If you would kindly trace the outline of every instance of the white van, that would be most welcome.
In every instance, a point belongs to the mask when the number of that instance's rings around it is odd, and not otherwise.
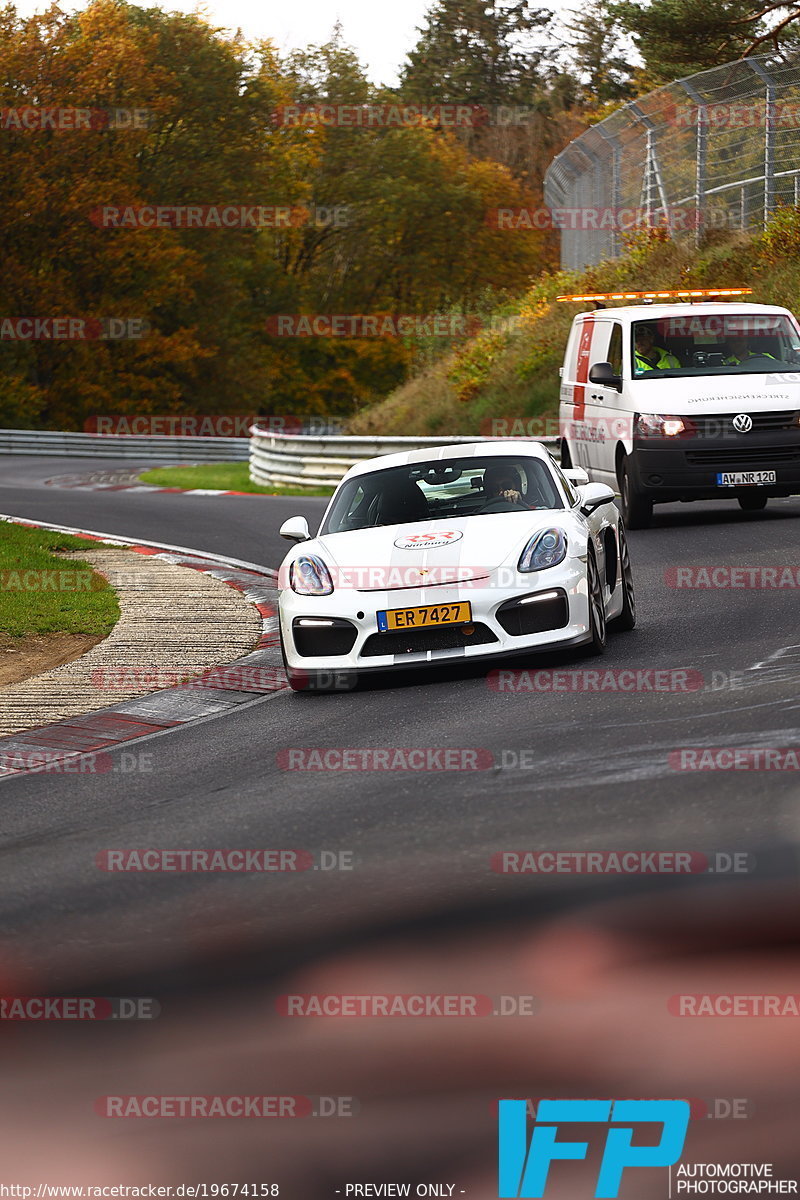
[[[769,497],[800,495],[800,325],[786,308],[738,302],[698,302],[599,307],[575,316],[561,370],[560,419],[562,467],[583,468],[593,482],[610,484],[620,494],[624,521],[632,529],[649,525],[654,503],[735,497],[744,511],[763,510]]]

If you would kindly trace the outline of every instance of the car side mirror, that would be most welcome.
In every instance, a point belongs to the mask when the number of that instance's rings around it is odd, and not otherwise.
[[[608,362],[601,362],[591,365],[589,373],[589,381],[595,384],[614,388],[619,391],[622,387],[622,378],[614,372],[612,365]]]
[[[304,516],[295,516],[286,520],[280,528],[279,533],[281,537],[293,542],[302,542],[310,539],[310,533],[307,521]]]
[[[582,468],[564,468],[562,473],[567,480],[576,487],[583,487],[589,483],[589,477],[586,471]]]
[[[590,483],[582,489],[580,509],[583,514],[587,516],[603,505],[614,501],[615,494],[612,488],[607,485],[599,483]]]

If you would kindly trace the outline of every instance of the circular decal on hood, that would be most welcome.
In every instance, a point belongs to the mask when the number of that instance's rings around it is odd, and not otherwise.
[[[397,538],[394,542],[394,546],[400,549],[428,549],[446,546],[459,540],[464,535],[459,531],[435,531],[407,535]]]

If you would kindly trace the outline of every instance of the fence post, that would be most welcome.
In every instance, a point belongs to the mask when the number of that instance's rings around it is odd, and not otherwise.
[[[646,132],[646,158],[642,189],[642,194],[649,227],[652,208],[651,203],[651,177],[655,185],[660,203],[655,206],[656,211],[662,210],[669,224],[669,210],[661,172],[657,149],[657,140],[655,134],[655,126],[652,120],[641,111],[636,103],[631,102],[625,107],[633,113],[636,119],[644,125]]]
[[[596,133],[600,135],[612,148],[612,207],[614,215],[614,222],[611,228],[610,247],[612,257],[617,257],[619,252],[619,231],[616,223],[618,219],[621,206],[621,152],[618,138],[615,134],[606,133],[602,128],[602,122],[594,127]]]
[[[747,58],[743,60],[766,83],[765,101],[764,177],[764,205],[763,226],[765,227],[774,208],[775,177],[774,171],[775,127],[775,110],[776,90],[775,81],[763,66],[753,58]]]
[[[695,200],[696,214],[696,246],[701,244],[705,221],[708,125],[707,106],[705,101],[687,79],[679,79],[678,83],[697,106],[696,141]]]

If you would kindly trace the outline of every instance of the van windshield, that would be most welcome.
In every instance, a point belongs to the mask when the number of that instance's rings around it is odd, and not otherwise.
[[[634,378],[643,380],[664,377],[688,377],[800,371],[800,336],[788,317],[780,314],[727,313],[723,314],[704,313],[690,310],[683,314],[633,323],[631,353]]]

